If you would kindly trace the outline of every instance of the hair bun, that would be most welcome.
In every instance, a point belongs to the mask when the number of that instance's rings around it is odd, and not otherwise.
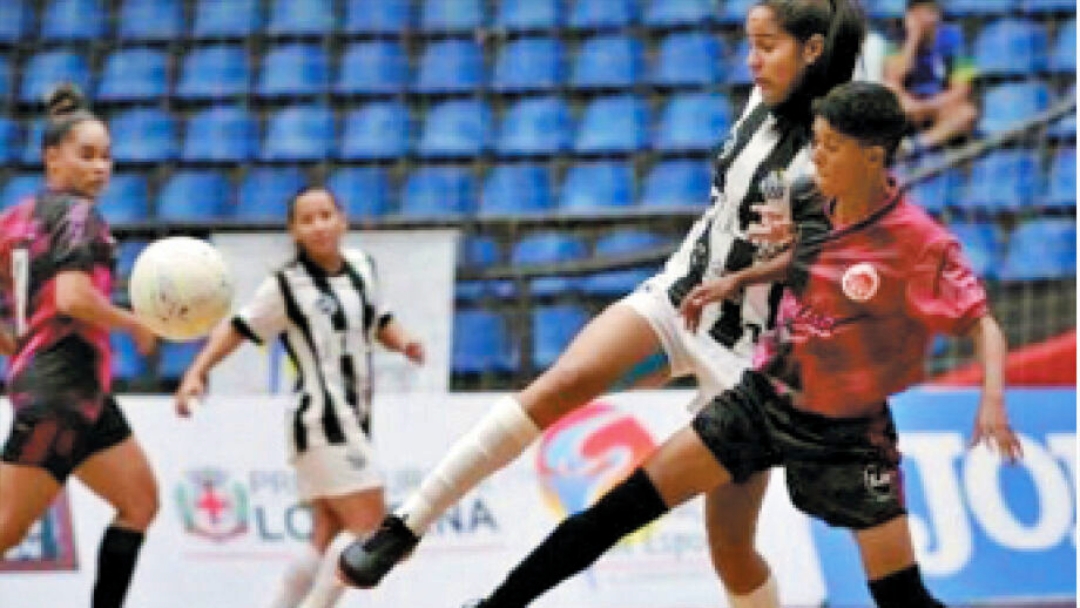
[[[88,109],[85,97],[77,85],[70,82],[64,82],[53,88],[45,97],[46,114],[50,117],[57,117]]]

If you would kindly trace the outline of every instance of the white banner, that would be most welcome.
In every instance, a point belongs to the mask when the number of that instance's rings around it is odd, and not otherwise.
[[[423,341],[428,361],[421,367],[410,364],[401,355],[378,348],[374,358],[376,392],[446,392],[449,385],[456,252],[458,233],[455,229],[400,232],[350,232],[345,238],[345,245],[360,248],[373,256],[386,297],[395,315],[411,333]],[[235,308],[242,306],[266,277],[295,254],[291,237],[284,232],[276,234],[215,234],[213,240],[231,268],[236,284]],[[288,360],[278,342],[257,348],[252,345],[242,348],[216,368],[211,377],[214,392],[226,394],[261,394],[285,392],[291,389],[292,378]]]

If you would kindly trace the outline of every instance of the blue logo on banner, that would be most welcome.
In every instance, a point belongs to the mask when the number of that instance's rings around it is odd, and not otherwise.
[[[968,450],[979,395],[977,391],[919,389],[893,399],[893,411],[901,436],[904,482],[912,534],[923,575],[932,592],[948,604],[1019,598],[1074,598],[1076,594],[1076,392],[1072,389],[1017,389],[1008,392],[1007,403],[1014,428],[1021,436],[1025,457],[1020,463],[1012,467],[987,450]],[[814,522],[814,536],[825,577],[829,606],[872,606],[855,544],[849,532]]]

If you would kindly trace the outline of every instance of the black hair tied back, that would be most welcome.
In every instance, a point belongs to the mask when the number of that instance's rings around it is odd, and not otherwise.
[[[47,94],[44,101],[45,105],[46,122],[42,140],[42,149],[55,146],[62,142],[74,126],[86,120],[97,120],[96,116],[90,111],[86,98],[78,87],[74,83],[66,82],[58,85]]]

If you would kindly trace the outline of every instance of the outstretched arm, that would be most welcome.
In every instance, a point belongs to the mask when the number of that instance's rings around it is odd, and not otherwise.
[[[424,362],[425,355],[422,343],[409,335],[401,324],[396,319],[392,318],[377,333],[377,338],[381,344],[390,350],[401,353],[413,363],[420,364]]]
[[[998,324],[992,316],[987,313],[978,320],[968,334],[974,340],[977,357],[983,369],[983,381],[981,397],[971,441],[972,446],[984,441],[992,449],[996,449],[1011,463],[1022,457],[1022,448],[1010,424],[1004,400],[1004,362],[1007,349],[1005,338]]]
[[[200,398],[205,393],[206,381],[209,371],[222,360],[237,349],[244,339],[231,320],[227,319],[219,324],[212,333],[207,343],[197,356],[185,374],[175,395],[175,404],[178,415],[185,417],[191,415],[192,405],[192,400]]]

